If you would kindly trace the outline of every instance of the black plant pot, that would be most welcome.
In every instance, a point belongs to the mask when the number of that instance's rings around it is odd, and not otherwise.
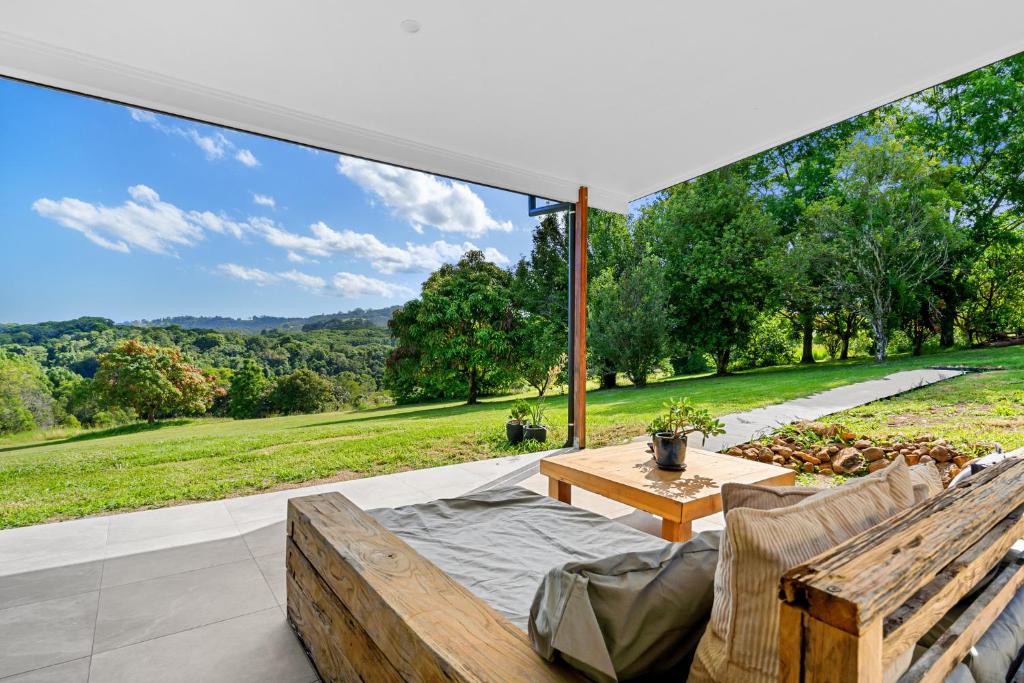
[[[543,426],[526,426],[524,431],[526,440],[534,440],[542,443],[546,442],[547,434],[547,428]]]
[[[506,432],[507,440],[512,444],[518,444],[522,442],[524,438],[524,425],[520,422],[510,421],[506,423]]]
[[[686,468],[685,462],[687,442],[686,435],[677,435],[667,432],[656,434],[653,439],[653,447],[655,460],[658,467],[665,470],[680,471]]]

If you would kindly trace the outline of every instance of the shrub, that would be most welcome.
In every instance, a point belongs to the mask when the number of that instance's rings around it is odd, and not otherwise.
[[[307,413],[322,412],[332,405],[334,396],[333,388],[330,382],[319,375],[307,369],[300,369],[280,379],[274,388],[270,400],[272,407],[277,411],[284,414]]]
[[[792,326],[785,318],[779,315],[766,314],[758,317],[752,328],[751,334],[746,344],[737,355],[737,367],[765,367],[790,363],[793,359],[793,343],[791,335]]]

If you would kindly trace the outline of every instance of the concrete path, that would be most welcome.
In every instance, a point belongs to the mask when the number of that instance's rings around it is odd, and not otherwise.
[[[130,681],[266,681],[270,683],[311,683],[317,679],[285,620],[284,519],[289,497],[337,490],[365,508],[406,505],[514,482],[546,494],[546,481],[537,472],[538,459],[560,451],[536,453],[210,502],[0,531],[0,683],[100,683]],[[955,371],[917,370],[827,391],[813,396],[726,417],[728,433],[708,445],[718,450],[795,419],[812,419],[961,374]],[[585,491],[574,491],[573,504],[656,534],[661,530],[659,519]],[[721,514],[694,523],[694,532],[722,527]]]

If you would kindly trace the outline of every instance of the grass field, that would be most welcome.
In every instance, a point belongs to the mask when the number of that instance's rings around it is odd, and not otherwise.
[[[442,402],[371,410],[236,421],[221,419],[176,420],[43,441],[30,437],[0,440],[0,528],[106,512],[221,498],[327,478],[353,478],[512,454],[504,439],[504,420],[512,397],[501,397],[473,406]],[[943,394],[944,386],[928,389],[900,401],[959,401],[958,386],[992,411],[1013,410],[1019,421],[1024,377],[1024,347],[1002,349],[952,352],[917,358],[897,358],[880,365],[867,360],[757,370],[720,378],[705,376],[667,379],[642,389],[626,388],[588,393],[589,445],[597,446],[641,434],[650,418],[668,397],[686,396],[720,414],[758,407],[909,368],[936,365],[1000,366],[1008,369],[950,381],[952,394]],[[557,446],[564,440],[565,396],[549,398],[550,445]],[[871,409],[842,419],[886,421],[881,411]],[[967,430],[952,407],[948,428]]]

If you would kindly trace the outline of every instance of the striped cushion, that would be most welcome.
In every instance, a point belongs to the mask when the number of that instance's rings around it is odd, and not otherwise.
[[[699,645],[689,680],[695,683],[710,681],[722,683],[775,682],[778,676],[778,649],[779,583],[783,573],[873,526],[910,505],[914,499],[908,469],[903,458],[897,458],[892,465],[874,474],[819,493],[792,505],[772,510],[734,508],[726,515],[726,531],[715,576],[714,602],[710,624]]]
[[[730,510],[741,507],[762,510],[770,510],[794,504],[820,491],[821,489],[804,486],[770,486],[736,483],[724,483],[721,488],[723,514],[727,515]]]
[[[932,496],[942,492],[943,488],[941,475],[936,466],[932,463],[923,463],[910,467],[910,475],[916,502],[920,502]]]

